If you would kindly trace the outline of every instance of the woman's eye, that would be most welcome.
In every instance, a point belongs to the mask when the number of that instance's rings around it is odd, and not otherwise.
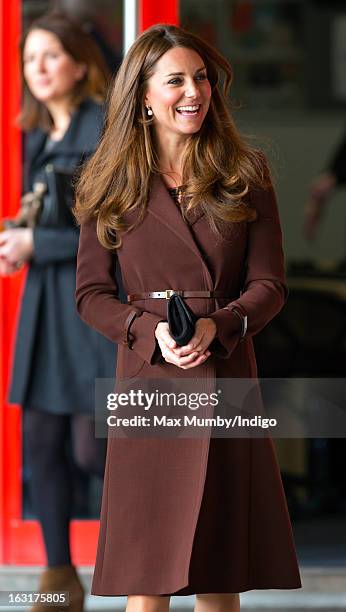
[[[194,77],[198,80],[203,80],[207,79],[207,75],[205,74],[201,74]],[[176,78],[169,81],[169,84],[174,84],[172,85],[179,84],[181,81],[181,79]]]

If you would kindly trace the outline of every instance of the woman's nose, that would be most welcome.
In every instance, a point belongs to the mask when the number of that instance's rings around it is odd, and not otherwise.
[[[187,84],[187,85],[185,93],[186,97],[195,97],[198,93],[198,88],[197,84],[193,81],[192,81]]]
[[[42,56],[37,56],[35,62],[35,71],[40,73],[45,71],[45,58]]]

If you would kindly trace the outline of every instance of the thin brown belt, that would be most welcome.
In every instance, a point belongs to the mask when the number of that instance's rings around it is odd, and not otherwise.
[[[175,290],[170,289],[166,290],[149,292],[145,292],[127,295],[127,302],[130,303],[134,301],[146,299],[169,299],[174,293],[182,297],[191,298],[223,298],[228,299],[228,296],[224,296],[224,292],[219,291],[197,290],[196,291],[190,290]]]

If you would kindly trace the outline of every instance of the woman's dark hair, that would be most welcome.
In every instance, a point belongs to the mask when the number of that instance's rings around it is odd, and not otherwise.
[[[97,231],[100,242],[107,248],[116,248],[122,244],[117,232],[130,229],[123,217],[127,211],[137,209],[139,222],[144,214],[149,195],[150,173],[161,173],[154,143],[152,125],[156,117],[148,119],[144,102],[149,78],[153,75],[157,61],[170,49],[180,47],[191,49],[198,53],[205,63],[212,92],[209,109],[200,130],[188,139],[183,156],[183,183],[186,187],[184,202],[187,211],[201,205],[214,232],[218,233],[217,221],[235,222],[250,221],[256,219],[256,211],[245,204],[244,197],[252,186],[264,187],[268,185],[268,174],[262,153],[250,147],[237,130],[228,106],[228,94],[232,79],[232,68],[224,56],[200,38],[180,27],[158,24],[144,31],[133,44],[125,56],[115,79],[109,105],[104,134],[95,153],[85,167],[77,186],[77,196],[74,211],[77,221],[81,223],[93,217],[97,217]],[[219,88],[220,78],[223,74],[223,87]]]
[[[27,131],[39,127],[47,132],[52,126],[52,119],[46,106],[35,98],[30,91],[25,81],[24,74],[24,65],[23,54],[25,43],[29,34],[36,30],[44,30],[56,35],[65,52],[71,56],[75,62],[85,64],[86,68],[85,76],[77,82],[71,98],[72,104],[77,106],[84,98],[91,97],[96,101],[102,103],[106,96],[110,76],[100,51],[93,39],[78,25],[64,15],[56,13],[52,13],[41,17],[32,22],[26,31],[21,41],[21,64],[23,83],[23,95],[22,110],[18,119],[18,123],[23,130]]]

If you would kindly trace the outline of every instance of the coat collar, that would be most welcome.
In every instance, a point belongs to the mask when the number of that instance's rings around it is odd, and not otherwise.
[[[27,139],[27,156],[31,163],[42,163],[41,156],[45,159],[58,154],[73,156],[77,154],[89,156],[94,150],[100,134],[103,119],[102,106],[88,98],[83,100],[77,109],[73,112],[69,126],[63,138],[58,142],[50,152],[44,153],[43,148],[47,137],[47,133],[40,129],[36,129],[29,133]]]
[[[205,275],[208,286],[207,289],[213,290],[213,283],[210,272],[207,266],[199,247],[197,245],[190,227],[204,214],[203,210],[199,208],[188,215],[189,223],[185,221],[178,207],[168,192],[167,188],[159,174],[152,174],[150,190],[150,194],[147,211],[176,235],[177,239],[183,241],[188,247],[199,259],[202,263],[205,270]]]

